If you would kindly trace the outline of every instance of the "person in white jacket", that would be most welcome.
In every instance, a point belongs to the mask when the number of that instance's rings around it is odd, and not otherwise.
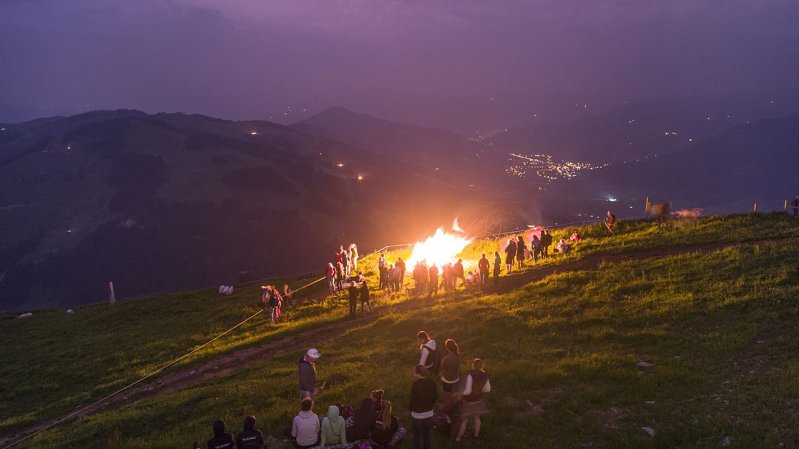
[[[461,423],[456,442],[460,442],[467,428],[469,417],[473,417],[473,434],[475,439],[479,439],[481,424],[481,415],[486,414],[488,411],[482,395],[491,391],[491,385],[487,375],[483,368],[483,363],[481,359],[475,359],[472,363],[472,370],[468,371],[465,381],[462,393],[462,402],[460,414],[461,418]]]
[[[318,445],[320,426],[320,422],[318,416],[311,411],[314,402],[309,398],[304,398],[301,403],[301,411],[293,418],[292,429],[292,437],[295,437],[294,445],[296,449],[307,449]]]

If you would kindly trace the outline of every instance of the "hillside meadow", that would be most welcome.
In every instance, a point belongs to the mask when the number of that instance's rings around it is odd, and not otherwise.
[[[789,356],[797,338],[788,324],[795,318],[797,237],[796,222],[779,215],[749,215],[668,222],[622,222],[617,235],[606,239],[597,225],[579,229],[587,239],[578,243],[569,260],[607,253],[718,243],[751,242],[709,253],[605,265],[595,270],[557,274],[513,292],[486,295],[461,291],[433,301],[403,296],[378,299],[383,307],[416,300],[419,304],[401,313],[375,314],[375,320],[353,326],[345,335],[319,345],[325,356],[320,365],[320,376],[332,386],[320,400],[322,409],[331,402],[358,402],[367,391],[379,386],[387,390],[405,424],[409,424],[406,407],[410,373],[416,351],[414,335],[419,328],[429,329],[436,338],[456,337],[468,357],[486,357],[495,388],[489,401],[494,412],[487,420],[485,436],[496,441],[496,447],[529,447],[531,440],[544,447],[672,447],[676,445],[715,447],[729,437],[732,447],[771,447],[796,437],[787,424],[796,411],[795,367]],[[79,309],[71,317],[60,311],[41,312],[26,320],[3,320],[3,375],[2,428],[3,434],[89,402],[137,378],[257,311],[257,284],[224,298],[205,291],[155,297],[122,303],[114,307],[96,306]],[[209,421],[220,415],[235,426],[243,414],[256,413],[266,432],[276,436],[295,411],[296,355],[250,363],[234,373],[185,390],[147,399],[50,430],[23,447],[106,447],[109,435],[121,435],[121,447],[181,447],[207,437]],[[238,349],[270,341],[344,319],[343,297],[332,297],[286,310],[287,322],[270,327],[259,317],[181,364],[178,369]],[[496,241],[478,241],[464,252],[465,259],[498,245]],[[535,414],[529,403],[542,405],[544,414]],[[640,427],[657,429],[654,439]],[[553,258],[547,264],[563,263],[564,258]]]

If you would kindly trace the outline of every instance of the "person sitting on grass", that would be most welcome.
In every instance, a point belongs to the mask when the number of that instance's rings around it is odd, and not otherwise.
[[[405,428],[400,427],[397,417],[393,415],[393,410],[391,402],[386,400],[381,400],[379,417],[375,421],[371,431],[371,441],[377,445],[384,447],[387,449],[392,449],[404,436],[406,432]]]
[[[231,449],[235,448],[233,434],[225,432],[225,423],[220,419],[214,422],[212,427],[213,429],[214,437],[207,441],[207,449]]]
[[[566,239],[561,239],[555,247],[555,252],[559,252],[564,254],[568,254],[571,250],[571,246],[569,244]]]
[[[291,435],[294,439],[294,445],[295,449],[308,449],[317,445],[320,428],[320,422],[318,416],[312,412],[313,402],[310,398],[304,398],[301,403],[301,411],[293,418]]]
[[[321,424],[321,440],[320,445],[324,446],[327,444],[335,444],[339,443],[343,444],[347,443],[345,419],[340,416],[340,411],[337,405],[331,405],[328,409],[327,416],[324,417]]]
[[[475,439],[479,439],[481,427],[481,416],[487,413],[487,409],[481,394],[490,392],[491,388],[490,382],[484,369],[482,359],[474,359],[472,365],[472,370],[469,371],[466,377],[462,394],[462,401],[460,413],[461,421],[460,429],[456,438],[456,442],[460,442],[467,428],[469,417],[473,418],[473,435]]]
[[[366,398],[362,400],[361,407],[354,411],[354,417],[353,426],[346,428],[347,440],[353,442],[359,440],[369,440],[369,432],[373,425],[375,420],[375,401],[371,398]]]
[[[264,439],[261,431],[255,428],[256,420],[254,416],[250,415],[245,418],[242,432],[239,433],[236,438],[236,445],[237,449],[264,449]]]

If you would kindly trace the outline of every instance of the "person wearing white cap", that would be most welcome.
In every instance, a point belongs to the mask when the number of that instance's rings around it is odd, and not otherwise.
[[[317,376],[315,362],[321,355],[316,348],[310,348],[298,362],[299,379],[300,399],[309,398],[314,400],[316,395],[320,392],[317,386]]]

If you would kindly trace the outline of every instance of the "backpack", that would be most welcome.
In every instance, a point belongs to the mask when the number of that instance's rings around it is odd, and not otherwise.
[[[430,369],[431,373],[435,375],[439,373],[441,362],[441,353],[438,349],[434,349],[426,345],[423,346],[428,349],[429,353],[428,358],[429,361],[432,361],[432,366]]]

